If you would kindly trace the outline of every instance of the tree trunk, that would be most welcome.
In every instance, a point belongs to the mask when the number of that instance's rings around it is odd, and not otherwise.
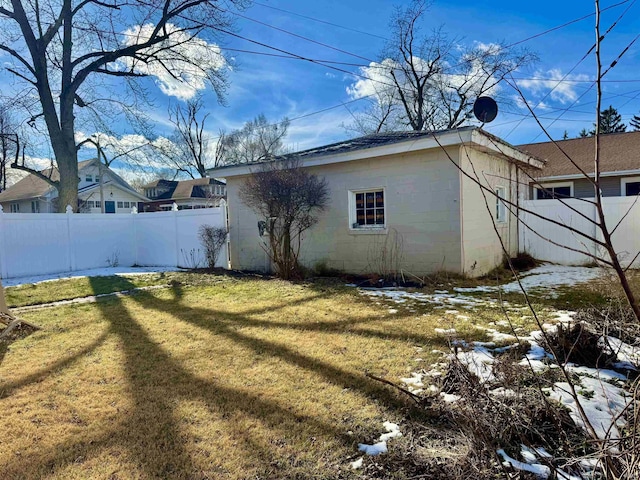
[[[9,315],[9,311],[6,302],[4,291],[4,289],[0,279],[0,313],[5,313],[3,314]]]
[[[60,176],[60,181],[58,185],[58,212],[64,213],[68,204],[71,206],[74,212],[77,212],[78,202],[78,169],[77,156],[74,151],[73,157],[62,158],[56,155],[56,159]]]

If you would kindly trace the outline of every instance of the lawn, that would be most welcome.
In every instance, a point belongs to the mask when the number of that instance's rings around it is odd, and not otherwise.
[[[17,306],[153,285],[170,285],[163,289],[140,291],[125,297],[104,297],[93,303],[61,306],[20,312],[20,317],[44,327],[0,352],[0,407],[4,416],[0,431],[0,470],[3,478],[118,479],[141,478],[227,478],[231,479],[304,478],[358,478],[348,462],[358,457],[358,443],[373,443],[383,431],[382,421],[398,422],[406,436],[392,441],[391,448],[402,453],[412,440],[412,424],[437,427],[440,437],[458,434],[394,388],[367,377],[366,372],[394,381],[442,358],[436,351],[448,350],[448,338],[435,330],[455,324],[459,337],[481,339],[484,334],[476,327],[495,326],[502,314],[498,307],[475,307],[469,320],[462,321],[452,312],[431,304],[393,303],[359,294],[357,290],[332,281],[298,284],[259,278],[188,274],[137,278],[93,278],[7,289],[10,305]],[[389,467],[379,478],[410,478],[409,470]],[[450,455],[445,446],[422,454],[440,456]]]

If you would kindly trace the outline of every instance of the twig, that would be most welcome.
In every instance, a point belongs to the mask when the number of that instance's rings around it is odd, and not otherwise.
[[[375,376],[367,372],[365,375],[369,378],[383,383],[393,387],[404,393],[414,400],[417,404],[421,405],[423,402],[423,398],[396,384],[390,381],[380,377]]]

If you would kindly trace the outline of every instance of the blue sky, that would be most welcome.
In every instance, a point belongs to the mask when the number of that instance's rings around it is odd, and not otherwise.
[[[303,149],[348,138],[355,135],[341,126],[351,121],[351,113],[364,105],[364,101],[354,102],[347,90],[357,79],[352,75],[303,61],[237,52],[230,49],[275,53],[268,49],[238,38],[226,37],[219,43],[236,62],[232,72],[225,106],[219,105],[212,92],[205,92],[206,108],[209,114],[208,129],[215,135],[220,128],[229,131],[262,113],[274,122],[287,115],[291,120],[288,141],[294,149]],[[303,2],[291,0],[260,0],[242,14],[248,18],[237,17],[237,34],[309,58],[357,64],[338,67],[357,74],[360,65],[382,59],[379,55],[387,35],[387,24],[395,6],[409,3],[380,0],[325,0],[318,2]],[[572,138],[583,128],[590,128],[594,120],[595,88],[576,101],[588,89],[595,73],[594,55],[576,65],[594,42],[594,16],[520,44],[540,56],[538,63],[516,74],[531,105],[537,105],[554,85],[539,79],[561,78],[574,68],[568,79],[579,81],[562,83],[536,110],[555,138],[561,138],[565,129]],[[514,43],[594,12],[592,1],[553,1],[519,2],[499,0],[453,1],[435,0],[421,27],[426,31],[441,26],[451,36],[466,44],[495,42]],[[640,114],[640,74],[637,70],[640,42],[634,44],[606,78],[603,106],[614,105],[627,121],[635,114]],[[514,101],[500,104],[500,116],[486,129],[514,144],[546,140],[526,109]],[[603,13],[603,31],[630,6],[628,11],[603,43],[603,58],[606,66],[640,33],[640,5],[629,1]],[[178,101],[161,93],[151,78],[143,81],[148,88],[154,103],[148,107],[157,134],[166,135],[171,132],[167,119],[167,103]],[[345,51],[340,52],[290,35],[271,27],[288,31]],[[516,92],[504,84],[501,91],[505,98],[513,97]],[[122,134],[133,133],[129,126],[122,124],[115,129]],[[619,0],[602,1],[602,8],[617,4]],[[347,28],[327,24],[333,23]]]
[[[242,18],[237,23],[240,35],[310,58],[361,64],[367,64],[366,59],[377,60],[387,34],[387,25],[394,6],[406,4],[381,0],[354,0],[311,2],[264,0],[264,5],[256,4],[243,14],[247,17],[335,47],[363,58],[331,50]],[[226,108],[208,101],[212,127],[214,122],[225,128],[236,127],[261,112],[274,121],[284,116],[294,118],[350,101],[347,89],[356,79],[352,76],[303,61],[239,53],[234,53],[239,63],[237,70],[232,73]],[[501,41],[510,44],[594,12],[593,2],[588,1],[539,1],[535,2],[491,1],[436,1],[431,8],[423,25],[424,31],[442,25],[447,33],[464,43]],[[519,78],[550,78],[552,69],[561,78],[575,66],[594,42],[594,16],[521,44],[539,55],[539,62],[526,70],[515,74]],[[559,139],[566,129],[570,137],[594,123],[595,87],[572,106],[569,94],[582,95],[590,86],[595,73],[595,60],[592,54],[576,67],[569,78],[581,81],[561,85],[556,91],[567,88],[569,98],[555,100],[548,96],[539,112],[545,125],[551,124],[552,135]],[[640,74],[637,70],[640,41],[627,52],[606,78],[603,105],[617,107],[626,122],[634,114],[640,114]],[[352,134],[340,126],[350,121],[350,113],[344,106],[291,122],[289,141],[297,147],[305,148],[346,138]],[[544,140],[539,128],[528,116],[527,110],[514,104],[500,105],[500,115],[487,129],[515,144]],[[609,64],[640,31],[640,6],[633,5],[603,42],[603,61]],[[541,100],[551,87],[530,82],[524,92],[534,105]],[[629,7],[630,2],[603,13],[603,31]],[[232,39],[222,47],[269,52],[269,50],[238,39]],[[307,19],[288,12],[340,25],[367,33],[360,33]],[[352,111],[363,105],[362,100],[348,105]],[[516,95],[510,87],[503,86],[503,94]],[[357,72],[358,66],[340,66],[347,70]],[[602,2],[604,8],[619,2]]]

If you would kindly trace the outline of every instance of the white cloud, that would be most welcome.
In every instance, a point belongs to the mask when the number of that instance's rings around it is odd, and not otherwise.
[[[527,90],[534,95],[545,95],[551,92],[548,97],[563,104],[573,102],[579,97],[575,87],[576,85],[575,81],[588,81],[590,76],[583,74],[570,74],[565,76],[560,69],[552,69],[545,72],[540,71],[536,72],[533,79],[525,79],[517,80],[517,83],[520,88]]]
[[[200,90],[205,89],[209,72],[229,68],[218,45],[210,43],[181,30],[176,25],[168,24],[166,28],[171,38],[167,40],[142,51],[141,55],[152,55],[151,61],[145,62],[129,57],[119,60],[126,69],[139,73],[155,77],[160,89],[164,94],[185,100],[191,98]],[[123,33],[126,39],[124,43],[128,46],[147,41],[151,36],[155,27],[152,23],[132,27]]]

